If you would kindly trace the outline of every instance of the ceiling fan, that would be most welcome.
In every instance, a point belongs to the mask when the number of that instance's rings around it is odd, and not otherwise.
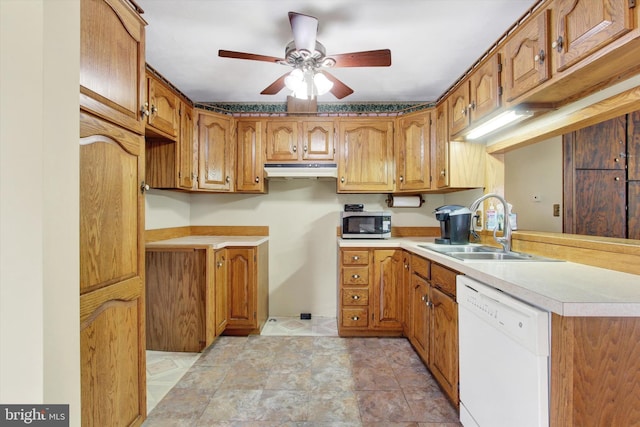
[[[327,55],[324,46],[316,40],[318,21],[315,17],[294,12],[289,12],[289,19],[294,40],[287,44],[284,58],[280,58],[256,54],[224,50],[219,50],[218,55],[222,57],[262,61],[286,65],[295,69],[283,75],[262,91],[262,95],[272,95],[276,94],[286,87],[292,90],[294,96],[301,98],[310,98],[330,91],[336,98],[341,99],[353,93],[352,89],[325,70],[329,68],[346,67],[385,67],[391,65],[391,53],[389,49],[385,49],[339,54]]]

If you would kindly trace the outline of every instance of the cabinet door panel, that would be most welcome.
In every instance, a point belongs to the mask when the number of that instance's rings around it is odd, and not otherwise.
[[[320,122],[312,121],[303,121],[302,146],[303,151],[302,156],[303,160],[334,160],[335,155],[334,130],[334,123],[331,121],[324,121]]]
[[[194,136],[195,123],[193,109],[184,104],[181,107],[180,121],[181,119],[180,134],[178,142],[179,157],[178,184],[180,188],[190,189],[194,188],[197,177],[197,168],[196,170],[198,156],[197,145],[197,140]]]
[[[520,28],[513,38],[506,43],[504,50],[504,71],[503,82],[506,101],[512,101],[550,78],[550,62],[548,58],[548,27],[550,11],[546,9],[535,18]],[[544,59],[541,59],[541,51],[544,55]]]
[[[229,287],[227,275],[227,249],[220,249],[215,252],[215,275],[214,279],[215,295],[215,335],[220,335],[225,329],[228,323],[229,311],[228,303],[229,291]]]
[[[295,121],[268,121],[266,129],[267,139],[267,161],[284,161],[297,160],[299,156],[298,151],[298,123]]]
[[[627,161],[627,165],[628,181],[640,181],[640,111],[636,111],[628,115],[628,124],[627,153],[626,159]]]
[[[265,191],[264,174],[263,132],[263,122],[257,121],[239,121],[237,127],[237,182],[236,191],[261,192]]]
[[[625,169],[626,164],[625,160],[626,146],[626,116],[622,116],[575,131],[575,169]]]
[[[428,112],[408,118],[403,118],[399,120],[398,139],[396,145],[396,186],[398,190],[426,190],[430,189],[430,165],[431,161],[430,150],[431,146],[430,141],[431,130],[430,121],[430,114]]]
[[[81,107],[137,133],[144,134],[144,122],[141,115],[146,82],[145,73],[145,22],[124,1],[82,0],[81,5],[80,75],[80,103]]]
[[[448,120],[448,114],[447,101],[446,101],[436,108],[436,121],[435,142],[436,146],[435,151],[435,163],[436,165],[434,173],[436,178],[436,187],[439,188],[449,187],[449,143]]]
[[[374,253],[374,279],[372,287],[373,297],[373,326],[376,328],[395,329],[402,329],[402,281],[404,270],[401,250],[376,250]]]
[[[393,121],[374,122],[340,122],[340,160],[338,164],[339,172],[338,191],[374,192],[393,191]]]
[[[432,287],[430,290],[431,301],[433,305],[432,312],[430,358],[430,367],[434,375],[450,398],[454,402],[458,402],[458,326],[457,305],[454,300],[439,290]]]
[[[227,262],[228,264],[227,277],[229,285],[229,293],[228,300],[229,314],[228,325],[236,327],[247,327],[252,328],[256,326],[257,322],[256,318],[257,314],[254,309],[256,293],[254,250],[247,248],[229,248],[227,251]]]
[[[161,83],[152,77],[148,77],[148,99],[149,107],[148,125],[160,132],[162,136],[167,136],[174,139],[177,135],[178,123],[179,99],[172,90]]]
[[[232,188],[232,155],[233,153],[230,136],[230,120],[206,114],[200,112],[198,120],[198,129],[199,135],[198,139],[199,149],[199,176],[198,187],[204,189],[223,191],[230,191]]]
[[[474,71],[470,78],[471,121],[475,122],[492,113],[501,106],[500,85],[500,54],[495,53],[487,62]]]
[[[633,19],[634,9],[630,7],[627,1],[613,0],[557,0],[555,5],[557,13],[557,36],[562,38],[562,43],[558,53],[556,67],[558,71],[562,71],[612,42],[633,29]]]
[[[412,291],[411,302],[412,330],[411,339],[419,354],[426,364],[429,360],[429,338],[430,327],[429,323],[430,313],[430,309],[427,304],[429,291],[428,284],[425,279],[413,274],[412,277]]]
[[[450,135],[454,135],[467,128],[470,124],[469,107],[470,103],[469,82],[465,81],[449,96],[449,112],[448,116],[450,121],[450,125],[449,129]]]
[[[626,187],[624,170],[575,170],[574,216],[575,233],[578,234],[611,237],[626,238]],[[594,191],[595,187],[599,190]]]

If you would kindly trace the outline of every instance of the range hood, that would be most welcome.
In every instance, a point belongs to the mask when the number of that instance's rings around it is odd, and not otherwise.
[[[334,163],[270,163],[264,165],[265,178],[270,179],[297,179],[301,178],[314,179],[337,179],[337,165]]]

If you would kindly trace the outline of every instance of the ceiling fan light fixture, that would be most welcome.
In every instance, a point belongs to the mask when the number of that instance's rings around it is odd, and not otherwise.
[[[300,90],[305,91],[304,76],[302,70],[296,68],[286,77],[284,82],[286,87],[293,92],[300,91]]]
[[[316,72],[313,78],[315,88],[317,95],[321,95],[325,94],[331,90],[333,86],[333,82],[328,79],[322,72]]]

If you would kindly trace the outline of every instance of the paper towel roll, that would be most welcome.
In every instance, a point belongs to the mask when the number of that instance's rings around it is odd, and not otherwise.
[[[388,207],[420,207],[424,201],[420,195],[414,196],[390,196],[387,200]]]

